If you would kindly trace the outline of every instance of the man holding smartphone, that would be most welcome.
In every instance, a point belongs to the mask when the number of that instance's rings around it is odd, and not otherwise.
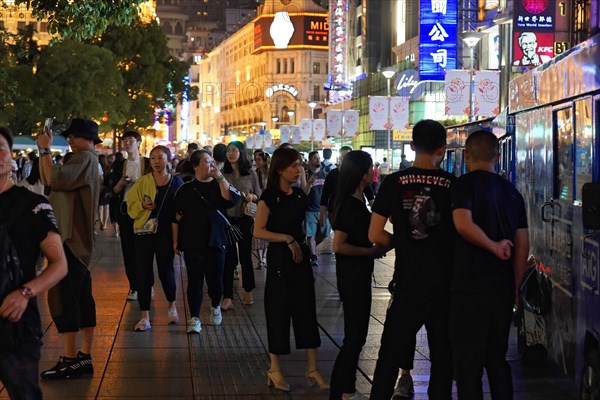
[[[141,136],[137,131],[128,131],[123,134],[121,141],[127,153],[127,158],[115,165],[111,173],[112,175],[110,181],[116,183],[112,188],[113,193],[121,198],[118,216],[118,221],[120,229],[121,244],[126,274],[129,282],[130,289],[128,295],[128,300],[137,300],[137,289],[135,280],[136,272],[135,244],[133,227],[134,221],[127,213],[127,205],[124,200],[127,193],[135,182],[142,176],[151,170],[149,159],[140,155],[139,150],[142,141]]]

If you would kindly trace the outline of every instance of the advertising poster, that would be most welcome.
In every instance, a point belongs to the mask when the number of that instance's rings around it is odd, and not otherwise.
[[[301,140],[305,141],[309,141],[312,140],[312,120],[310,119],[301,119],[300,124]]]
[[[369,114],[370,118],[369,127],[370,130],[388,130],[388,121],[389,113],[388,115],[389,101],[386,96],[371,96],[369,99]]]
[[[270,132],[265,132],[263,136],[263,142],[264,144],[262,148],[267,148],[272,147],[272,137]]]
[[[419,47],[419,75],[421,80],[444,81],[444,70],[457,69],[457,34],[458,2],[450,0],[420,0],[420,24]]]
[[[409,98],[397,96],[398,97],[392,97],[390,103],[390,107],[391,129],[397,129],[395,130],[405,129],[409,129]]]
[[[327,112],[327,136],[342,136],[342,114],[341,110],[331,110]]]
[[[446,71],[445,88],[446,100],[445,111],[445,115],[455,115],[462,116],[470,114],[470,87],[471,71],[465,70],[452,70],[450,71]]]
[[[344,114],[345,132],[346,136],[357,136],[359,132],[359,110],[346,110]]]
[[[496,71],[475,71],[474,80],[474,112],[475,116],[495,116],[499,114],[499,101],[500,97],[499,84],[500,72]]]
[[[317,119],[313,121],[313,128],[314,140],[317,141],[321,141],[324,139],[326,131],[326,125],[325,120],[321,119]]]
[[[290,143],[291,137],[291,133],[290,126],[288,125],[284,125],[280,127],[280,143]]]
[[[512,65],[516,67],[534,67],[540,65],[554,57],[554,44],[555,16],[556,4],[555,0],[515,0],[514,5],[513,28],[513,56]]]
[[[296,125],[295,126],[291,126],[291,137],[292,135],[291,143],[294,144],[300,144],[302,139],[301,135],[300,126]]]

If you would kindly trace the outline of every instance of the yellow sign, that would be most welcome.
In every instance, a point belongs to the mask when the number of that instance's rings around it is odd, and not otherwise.
[[[393,130],[393,140],[396,141],[411,142],[412,140],[412,130]]]

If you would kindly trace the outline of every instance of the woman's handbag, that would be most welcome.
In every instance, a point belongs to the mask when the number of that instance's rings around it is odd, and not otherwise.
[[[243,235],[240,229],[230,223],[228,219],[216,208],[212,206],[196,188],[193,189],[199,197],[209,206],[210,232],[208,244],[208,247],[220,250],[222,250],[222,245],[219,239],[224,232],[227,236],[229,245],[232,245],[241,240]]]
[[[243,205],[243,210],[245,215],[253,218],[256,216],[257,208],[257,204],[253,202],[245,202]]]
[[[171,178],[164,197],[163,198],[156,217],[154,218],[150,218],[146,221],[142,227],[138,228],[134,228],[134,234],[139,235],[148,235],[157,233],[158,225],[158,216],[159,216],[169,191],[171,185],[172,179]]]

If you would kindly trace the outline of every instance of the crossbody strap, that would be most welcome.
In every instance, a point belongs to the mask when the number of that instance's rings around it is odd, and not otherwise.
[[[230,225],[231,227],[231,225],[228,219],[223,215],[221,211],[208,202],[205,198],[198,190],[195,186],[193,189],[196,194],[210,207],[214,209],[224,220],[229,228]]]
[[[169,191],[173,178],[173,176],[171,175],[167,189],[163,198],[157,214],[157,219],[159,216]],[[154,180],[154,177],[153,178]],[[157,190],[158,192],[158,189]]]

